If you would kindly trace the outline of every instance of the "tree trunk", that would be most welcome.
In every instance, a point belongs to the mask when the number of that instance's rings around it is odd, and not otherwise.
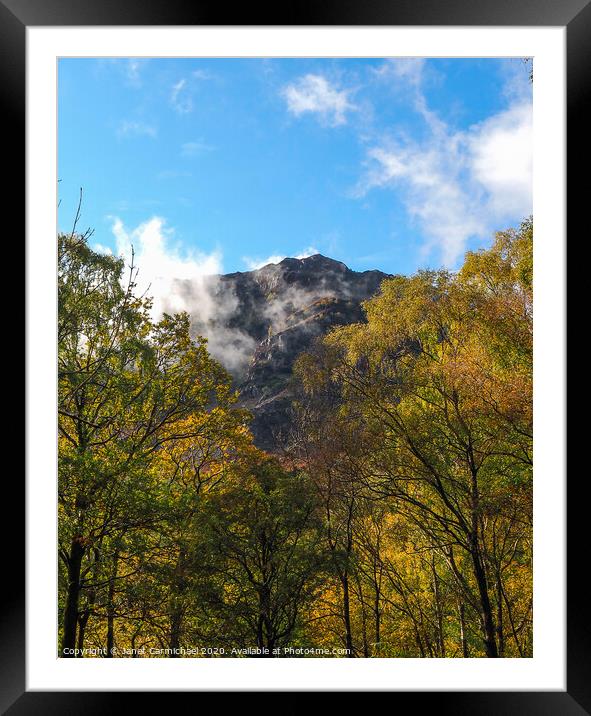
[[[471,529],[468,536],[473,569],[479,592],[481,611],[481,621],[485,650],[488,658],[498,658],[498,653],[493,613],[489,595],[486,571],[480,550],[478,521],[480,497],[478,490],[477,471],[474,465],[474,458],[470,450],[470,461],[472,472],[472,504]]]
[[[65,658],[73,658],[76,645],[76,636],[78,620],[78,609],[81,585],[80,584],[80,579],[82,560],[85,552],[81,535],[76,535],[72,540],[68,562],[68,588],[64,613],[63,635],[62,642],[61,656]]]
[[[441,605],[441,601],[439,587],[439,580],[436,569],[434,555],[432,555],[431,565],[433,580],[434,594],[436,617],[438,632],[439,649],[440,657],[445,658],[445,643],[443,629],[443,617]]]
[[[494,658],[499,657],[495,633],[495,628],[492,608],[488,591],[486,576],[480,553],[476,545],[473,544],[471,554],[476,581],[478,586],[481,609],[481,620],[484,644],[487,657]]]
[[[175,607],[171,615],[170,622],[170,647],[171,649],[170,658],[178,658],[179,655],[178,651],[180,647],[180,636],[182,620],[182,612],[179,607]]]
[[[374,636],[376,648],[376,653],[379,649],[381,636],[381,618],[380,599],[381,595],[380,592],[380,588],[378,584],[376,584],[374,606],[375,627],[374,632]]]
[[[257,646],[263,651],[259,656],[264,658],[273,656],[273,650],[275,642],[275,637],[271,617],[271,607],[270,605],[271,597],[269,589],[265,584],[259,589],[259,616],[257,626]],[[264,653],[265,648],[269,653]]]
[[[463,658],[469,658],[469,650],[466,637],[465,612],[465,608],[463,603],[459,601],[458,605],[460,626],[460,640]]]
[[[347,657],[354,657],[350,610],[350,593],[348,577],[347,573],[345,573],[342,578],[343,594],[343,604],[345,628],[345,635],[346,647],[348,651]]]
[[[366,602],[363,591],[363,587],[359,573],[355,573],[355,579],[357,592],[361,613],[361,628],[362,638],[363,656],[369,659],[370,653],[368,635],[368,612],[371,611]]]
[[[496,627],[497,631],[498,651],[500,657],[504,657],[504,646],[503,623],[503,599],[502,578],[500,572],[497,575],[497,623]]]
[[[90,609],[85,609],[80,615],[78,621],[78,630],[77,647],[79,654],[78,654],[81,658],[83,655],[83,647],[85,632],[86,625],[88,621],[90,613]]]
[[[112,658],[114,646],[114,606],[115,582],[117,574],[118,562],[118,552],[116,551],[113,558],[113,568],[109,582],[107,600],[107,651],[106,658]]]
[[[187,587],[185,570],[186,552],[185,548],[181,547],[179,551],[175,572],[172,583],[173,591],[170,607],[170,645],[171,651],[170,658],[179,658],[179,654],[182,625],[184,615],[183,596]]]

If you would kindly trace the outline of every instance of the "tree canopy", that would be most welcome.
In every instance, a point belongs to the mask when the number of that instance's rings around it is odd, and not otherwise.
[[[192,336],[187,314],[152,316],[150,298],[136,294],[137,266],[93,251],[84,235],[58,236],[58,365],[59,655],[64,656],[170,656],[523,657],[532,655],[532,457],[533,225],[530,218],[518,228],[498,232],[490,249],[468,253],[460,271],[425,271],[384,280],[379,293],[364,304],[366,321],[333,329],[297,360],[294,380],[299,384],[292,439],[284,455],[268,455],[255,447],[229,374],[208,354],[206,339]]]

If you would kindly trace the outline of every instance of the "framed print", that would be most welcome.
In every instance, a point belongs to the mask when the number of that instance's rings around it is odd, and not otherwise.
[[[131,2],[120,8],[2,0],[3,88],[11,137],[26,126],[27,384],[26,548],[12,574],[25,564],[26,593],[4,607],[3,692],[8,713],[104,710],[147,691],[160,700],[180,691],[394,691],[455,713],[590,713],[588,626],[573,566],[582,535],[577,483],[566,497],[566,234],[584,205],[581,183],[566,180],[567,131],[569,174],[585,162],[586,51],[591,13],[587,3],[467,4],[293,8],[262,19],[256,13],[221,24],[217,7]]]

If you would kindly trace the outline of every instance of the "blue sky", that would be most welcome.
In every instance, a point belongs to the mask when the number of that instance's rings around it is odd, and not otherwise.
[[[169,280],[207,273],[245,270],[287,256],[301,256],[319,252],[340,260],[358,271],[375,268],[394,273],[411,273],[421,267],[458,266],[465,250],[489,245],[494,231],[516,224],[531,212],[532,98],[527,66],[519,59],[120,59],[60,59],[58,89],[59,230],[70,230],[81,186],[84,194],[80,228],[93,228],[92,243],[101,250],[124,254],[133,243],[143,277],[164,291]]]

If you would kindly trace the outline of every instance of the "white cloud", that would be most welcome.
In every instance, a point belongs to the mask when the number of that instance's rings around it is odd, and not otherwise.
[[[193,141],[187,142],[181,145],[181,157],[188,158],[196,156],[204,152],[212,151],[215,148],[205,142],[200,140],[201,141]]]
[[[157,135],[157,130],[155,126],[143,122],[128,120],[121,120],[117,129],[117,134],[119,137],[136,136],[148,136],[154,139]]]
[[[129,58],[126,62],[125,69],[126,77],[129,84],[136,87],[141,86],[141,71],[146,60],[142,60],[138,58]]]
[[[197,251],[181,251],[171,243],[174,231],[166,227],[165,220],[160,217],[155,216],[131,230],[127,230],[120,219],[115,217],[113,221],[112,230],[116,238],[117,254],[126,258],[126,263],[130,264],[132,247],[135,253],[134,261],[139,270],[137,282],[139,292],[145,292],[153,298],[153,314],[156,319],[164,312],[174,312],[187,310],[186,302],[177,289],[177,281],[194,280],[198,283],[202,283],[205,276],[222,273],[221,255],[216,251],[209,254]]]
[[[350,90],[338,90],[327,81],[322,75],[308,74],[283,88],[282,94],[287,103],[288,111],[297,116],[306,113],[317,113],[325,123],[334,126],[346,124],[346,113],[356,108],[349,100]]]
[[[192,112],[194,108],[193,98],[197,83],[200,82],[214,79],[214,75],[207,71],[198,69],[190,73],[189,78],[182,78],[172,85],[170,93],[170,104],[177,113],[181,114],[188,114]]]
[[[199,81],[203,81],[210,80],[214,79],[214,75],[207,70],[199,69],[192,72],[192,76]]]
[[[263,267],[269,264],[278,264],[288,256],[275,254],[263,259],[245,256],[243,257],[243,261],[249,270],[255,270]],[[309,246],[293,257],[297,259],[303,259],[318,253],[320,252],[313,246]]]
[[[425,253],[438,248],[443,264],[451,267],[463,251],[469,237],[482,235],[485,230],[480,209],[479,197],[465,187],[462,177],[465,166],[465,159],[462,155],[459,143],[449,136],[445,142],[435,140],[429,145],[391,145],[387,148],[378,147],[369,151],[370,168],[364,179],[360,194],[364,194],[374,187],[392,186],[399,190],[409,216],[418,223],[426,239]]]
[[[167,227],[164,218],[155,216],[131,230],[127,229],[119,218],[113,217],[112,231],[116,239],[117,254],[124,257],[128,267],[134,250],[134,264],[139,270],[136,281],[138,294],[144,294],[153,298],[152,316],[157,321],[164,312],[171,314],[185,310],[190,315],[192,336],[203,335],[208,339],[208,351],[231,372],[242,374],[255,349],[254,339],[239,329],[228,328],[224,325],[237,307],[238,300],[234,292],[220,281],[219,276],[223,270],[221,252],[182,251],[173,243],[174,231]]]
[[[392,58],[385,60],[381,66],[375,70],[375,74],[382,78],[399,82],[404,82],[412,87],[418,88],[422,82],[425,63],[425,58],[409,57],[405,58]]]
[[[522,102],[527,101],[531,98],[532,86],[530,75],[532,65],[520,58],[513,58],[501,66],[501,70],[503,82],[503,94],[509,102]]]
[[[412,105],[417,113],[421,115],[424,120],[433,132],[439,132],[444,131],[446,125],[428,107],[422,88],[425,80],[426,58],[408,57],[406,58],[392,58],[385,60],[381,66],[373,72],[380,78],[390,83],[393,89],[398,92],[406,93],[410,98]]]
[[[249,257],[247,256],[243,257],[243,261],[249,270],[256,270],[265,266],[269,264],[277,264],[281,262],[287,256],[281,255],[271,255],[263,259],[259,258]]]
[[[376,187],[391,187],[397,191],[409,215],[417,224],[425,238],[424,253],[437,252],[444,265],[452,267],[464,252],[469,238],[487,238],[502,222],[519,220],[532,212],[532,113],[531,98],[520,92],[509,107],[465,131],[454,131],[430,109],[422,89],[424,63],[393,60],[382,67],[381,72],[404,82],[412,92],[414,109],[423,119],[428,130],[427,138],[419,144],[408,139],[400,141],[384,140],[367,151],[367,169],[354,194],[360,198]]]
[[[532,174],[532,109],[530,103],[519,103],[494,116],[477,126],[469,133],[467,144],[471,173],[475,180],[479,182],[489,194],[491,211],[500,216],[506,214],[527,215],[531,210]]]
[[[314,255],[319,253],[318,249],[316,247],[312,246],[308,246],[308,247],[294,257],[294,258],[299,259],[303,259]]]
[[[111,68],[117,72],[123,79],[126,85],[136,88],[140,88],[143,84],[142,79],[142,73],[148,62],[150,61],[149,58],[136,57],[120,58],[113,57],[111,58],[100,58],[97,60],[99,68]]]
[[[94,243],[92,247],[94,251],[103,254],[108,255],[112,255],[113,253],[111,249],[111,248],[99,243]]]
[[[192,98],[188,90],[186,79],[183,78],[173,85],[171,89],[170,101],[173,108],[180,114],[185,114],[190,113],[193,109],[193,105]]]

